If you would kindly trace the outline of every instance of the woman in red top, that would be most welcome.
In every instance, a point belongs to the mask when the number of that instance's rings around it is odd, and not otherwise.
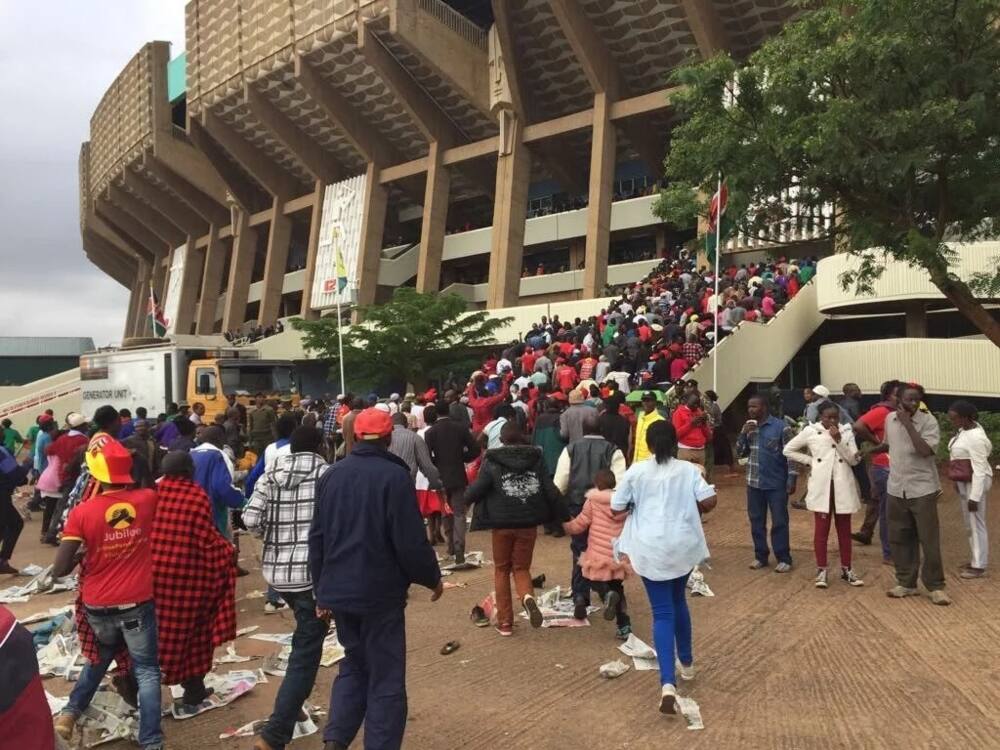
[[[707,416],[700,406],[700,397],[695,393],[691,393],[684,397],[683,403],[675,410],[672,416],[672,422],[677,434],[678,444],[678,458],[705,467],[705,448],[712,438],[712,429],[709,425]]]

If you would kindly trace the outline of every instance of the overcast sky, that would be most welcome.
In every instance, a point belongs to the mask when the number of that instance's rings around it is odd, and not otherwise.
[[[79,228],[77,160],[80,144],[89,138],[89,119],[102,94],[131,57],[148,41],[161,40],[172,42],[171,57],[184,50],[184,0],[0,0],[0,335],[41,336],[57,335],[92,336],[98,346],[120,341],[127,303],[128,291],[89,262],[82,250]]]

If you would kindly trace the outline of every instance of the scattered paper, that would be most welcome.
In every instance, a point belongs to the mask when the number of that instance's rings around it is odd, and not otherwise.
[[[226,651],[228,652],[224,655],[219,657],[215,660],[218,663],[239,663],[249,661],[255,657],[248,656],[237,654],[234,645],[228,645]]]
[[[29,601],[32,595],[42,593],[56,593],[62,591],[76,590],[78,583],[77,575],[68,576],[60,579],[53,579],[51,575],[52,565],[43,569],[38,566],[27,566],[38,570],[29,581],[19,586],[13,586],[0,590],[0,603],[23,603]]]
[[[609,679],[614,679],[624,674],[630,669],[629,665],[619,659],[611,662],[606,663],[600,666],[599,671],[600,676]]]
[[[39,666],[40,676],[52,676],[63,677],[68,680],[75,681],[82,670],[84,663],[77,635],[74,633],[70,635],[57,634],[44,646],[38,650],[36,654]]]
[[[61,615],[72,616],[74,609],[73,605],[68,605],[61,607],[55,607],[43,612],[32,614],[18,620],[19,624],[26,625],[49,620]]]
[[[227,739],[253,737],[265,724],[266,720],[262,719],[248,723],[236,729],[227,730],[219,735],[219,739]],[[318,733],[318,726],[310,716],[303,720],[299,721],[294,725],[292,740],[296,739]]]
[[[260,590],[253,590],[244,595],[241,599],[260,599],[265,597],[265,593]]]
[[[221,676],[213,672],[205,676],[205,686],[214,689],[213,693],[195,709],[185,708],[180,699],[183,695],[183,689],[179,685],[171,687],[171,695],[176,699],[171,706],[171,714],[174,719],[181,720],[187,719],[199,714],[228,704],[249,692],[261,681],[258,677],[257,672],[248,670],[239,670]]]
[[[284,677],[286,673],[288,660],[291,652],[291,646],[283,646],[280,650],[268,656],[264,657],[262,669],[267,674],[275,676]]]
[[[51,715],[54,716],[58,714],[68,703],[68,697],[60,697],[54,696],[46,690],[45,692],[47,701]]]
[[[658,663],[656,651],[650,646],[640,639],[632,632],[626,641],[622,644],[618,646],[619,651],[633,659],[633,665],[636,671],[647,671],[658,670]]]
[[[675,699],[678,707],[686,721],[688,730],[700,730],[704,729],[704,725],[699,706],[692,698],[677,695]]]
[[[248,627],[241,628],[236,631],[236,637],[240,637],[254,632],[259,629],[259,625],[246,626]]]
[[[464,559],[464,563],[459,564],[454,562],[441,566],[442,571],[466,570],[468,569],[479,568],[486,564],[482,551],[472,551],[465,554]]]
[[[559,627],[590,627],[589,619],[578,620],[573,616],[575,607],[569,591],[557,586],[537,596],[536,600],[543,617],[542,628]],[[590,605],[587,609],[588,615],[598,611],[599,607]],[[521,611],[520,618],[528,619],[527,613]]]
[[[697,565],[690,575],[686,586],[690,589],[693,596],[715,597],[714,594],[705,581],[704,574],[700,571]]]
[[[457,583],[449,581],[445,581],[443,584],[443,589],[465,588],[468,584],[465,582]]]
[[[138,742],[138,719],[136,710],[131,707],[115,692],[108,690],[100,690],[94,697],[91,703],[81,716],[80,723],[83,729],[97,731],[97,738],[86,743],[88,748],[123,739]]]
[[[345,649],[340,644],[335,631],[330,633],[325,637],[322,655],[320,662],[321,666],[325,667],[329,667],[343,659],[346,655]]]
[[[293,633],[256,633],[250,636],[250,639],[254,640],[277,643],[277,644],[285,646],[290,646],[292,641]]]
[[[23,568],[19,570],[19,575],[24,576],[32,577],[36,576],[44,571],[43,567],[36,564],[30,564]]]

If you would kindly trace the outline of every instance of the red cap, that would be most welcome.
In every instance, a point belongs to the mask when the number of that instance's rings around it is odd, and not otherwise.
[[[437,393],[436,389],[432,388],[426,391],[423,396],[426,401],[433,401],[437,398]]]
[[[354,423],[355,436],[363,440],[377,440],[390,434],[393,428],[391,416],[388,412],[373,408],[369,408],[360,412],[357,416]]]
[[[47,413],[43,413],[37,417],[36,421],[38,424],[42,424],[53,421],[53,417]]]

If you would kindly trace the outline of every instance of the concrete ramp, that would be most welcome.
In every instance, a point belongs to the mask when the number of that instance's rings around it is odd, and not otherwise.
[[[24,433],[34,422],[39,413],[51,408],[57,421],[61,424],[67,413],[80,410],[81,402],[81,385],[79,367],[21,386],[12,399],[8,393],[8,400],[0,404],[0,419],[7,418],[11,419],[15,428]]]
[[[687,377],[698,381],[700,390],[715,390],[719,397],[719,405],[724,411],[751,382],[772,382],[819,327],[826,317],[817,308],[816,283],[811,281],[802,287],[799,293],[775,317],[765,324],[746,322],[742,323],[735,332],[724,338],[712,352],[690,371]],[[718,384],[713,381],[713,362],[718,358]]]

